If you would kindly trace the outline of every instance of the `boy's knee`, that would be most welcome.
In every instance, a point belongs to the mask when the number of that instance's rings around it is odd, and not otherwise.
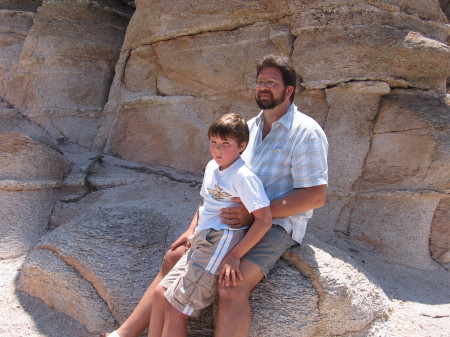
[[[154,297],[161,299],[165,299],[165,296],[164,296],[166,289],[163,287],[159,285],[155,288],[154,293]]]
[[[176,249],[174,250],[168,250],[164,256],[161,268],[163,275],[166,275],[175,265],[182,256],[184,254],[184,250],[180,249]]]

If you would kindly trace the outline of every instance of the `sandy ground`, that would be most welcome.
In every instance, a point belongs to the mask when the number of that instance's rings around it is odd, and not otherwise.
[[[425,271],[413,270],[371,259],[366,256],[356,256],[355,259],[364,264],[392,301],[393,307],[392,319],[397,328],[397,335],[403,337],[417,336],[424,337],[450,337],[450,272],[438,268],[432,271]],[[16,283],[24,257],[0,261],[0,290],[2,295],[0,299],[0,337],[92,337],[81,325],[67,316],[49,307],[42,302],[22,292],[16,291]]]

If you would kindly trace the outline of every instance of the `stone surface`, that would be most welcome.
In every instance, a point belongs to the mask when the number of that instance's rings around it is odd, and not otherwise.
[[[134,307],[148,284],[157,273],[163,254],[169,245],[187,226],[199,200],[199,176],[189,176],[180,172],[170,171],[155,173],[150,166],[146,173],[144,167],[133,169],[133,164],[106,156],[89,178],[94,185],[101,183],[106,184],[105,178],[109,177],[110,184],[121,176],[128,179],[127,184],[97,191],[75,203],[67,204],[66,212],[54,213],[54,217],[64,214],[65,218],[56,229],[45,235],[25,261],[19,282],[20,288],[79,321],[90,331],[101,329],[109,329],[123,321]],[[286,261],[280,261],[271,276],[254,290],[251,301],[253,319],[250,336],[318,336],[341,335],[351,331],[364,331],[373,324],[387,317],[389,310],[389,302],[382,290],[341,251],[309,237],[302,249],[293,250],[285,256]],[[211,334],[212,311],[206,311],[205,315],[190,326],[190,336],[206,336]],[[65,287],[64,298],[59,291],[48,291]],[[77,307],[71,306],[73,298],[77,298]],[[192,181],[183,183],[172,179]],[[107,174],[115,167],[115,174]]]
[[[70,163],[60,153],[53,149],[48,147],[41,143],[34,141],[29,137],[19,133],[9,132],[4,132],[0,134],[0,162],[2,163],[0,171],[0,179],[3,181],[11,180],[24,181],[38,180],[59,181],[66,175],[70,167]]]
[[[16,106],[23,113],[46,129],[55,137],[65,137],[81,145],[90,146],[100,124],[99,117],[106,101],[116,62],[129,17],[129,13],[122,13],[116,8],[89,1],[44,1],[34,19],[33,25],[28,33],[17,65],[14,70],[14,74],[9,81],[6,96],[8,101]]]
[[[34,14],[33,12],[23,12],[15,10],[7,10],[2,8],[0,3],[0,97],[5,97],[8,79],[12,76],[11,71],[17,64],[24,44],[25,39],[32,25]]]
[[[295,103],[324,127],[330,142],[330,182],[326,207],[316,210],[308,228],[320,239],[395,264],[430,273],[449,267],[448,197],[450,176],[449,102],[445,86],[450,73],[447,20],[448,2],[435,0],[363,0],[201,1],[182,0],[174,2],[138,1],[131,21],[133,3],[126,0],[0,0],[0,134],[6,147],[0,160],[1,241],[2,257],[23,255],[45,236],[26,261],[20,287],[83,322],[90,329],[108,328],[124,320],[157,270],[162,253],[189,221],[198,199],[199,175],[209,158],[206,142],[206,128],[215,117],[227,112],[238,112],[248,119],[259,112],[252,98],[256,59],[269,52],[284,55],[293,61],[301,81]],[[256,289],[251,303],[257,319],[252,322],[252,335],[330,335],[395,336],[384,316],[383,297],[366,272],[357,271],[342,253],[315,241],[309,241],[293,255],[294,267],[281,260],[273,276]],[[191,336],[211,336],[213,310],[209,308],[204,317],[190,325]],[[50,289],[69,287],[68,298],[80,298],[81,310]],[[108,271],[118,265],[122,261],[127,272],[114,279]],[[124,226],[138,226],[139,230],[125,233]],[[122,293],[121,283],[132,290]],[[150,226],[139,228],[147,218]],[[67,161],[75,163],[69,173]]]
[[[374,136],[371,150],[368,155],[363,175],[362,188],[366,190],[372,190],[378,188],[393,190],[402,189],[426,189],[443,191],[449,188],[450,174],[450,149],[448,143],[450,136],[450,110],[445,101],[425,94],[419,91],[405,91],[399,90],[383,98],[374,132]]]
[[[445,216],[445,201],[448,194],[449,168],[449,107],[444,100],[419,90],[394,90],[374,103],[371,114],[364,116],[360,112],[367,111],[370,106],[367,96],[360,100],[348,93],[339,95],[342,90],[340,86],[325,91],[330,109],[326,117],[325,129],[330,143],[330,179],[329,194],[326,207],[317,210],[309,225],[323,238],[329,238],[333,232],[343,235],[359,247],[375,252],[384,259],[415,268],[436,268],[431,257],[442,263],[447,264],[448,234],[443,223],[449,220]]]
[[[430,244],[431,257],[440,263],[450,265],[450,229],[449,225],[450,215],[450,197],[445,197],[440,200],[439,204],[435,210],[433,219],[431,223]]]
[[[220,115],[229,112],[237,112],[249,120],[257,111],[253,102],[254,60],[270,52],[276,52],[282,55],[289,55],[291,48],[291,37],[287,26],[263,23],[241,28],[228,32],[207,33],[194,36],[159,42],[149,46],[143,45],[122,56],[126,59],[115,72],[122,73],[123,81],[114,81],[110,96],[111,105],[106,109],[105,122],[97,137],[96,144],[108,143],[105,149],[126,159],[148,164],[166,165],[201,173],[210,157],[204,144],[204,136],[210,123]],[[193,157],[188,162],[177,154],[190,153]],[[141,151],[137,151],[136,144],[145,144]],[[151,98],[156,94],[167,97]],[[185,60],[190,60],[188,66]]]
[[[0,137],[0,187],[0,208],[2,216],[0,218],[0,258],[8,258],[20,256],[30,250],[47,230],[48,223],[53,206],[58,195],[58,187],[62,185],[63,178],[69,171],[71,164],[57,151],[20,133],[8,132],[1,132]]]
[[[446,19],[440,10],[437,2],[430,3],[420,2],[378,1],[377,3],[349,1],[325,1],[318,5],[312,5],[292,18],[292,34],[297,37],[294,44],[293,62],[302,77],[307,88],[322,88],[344,82],[359,80],[380,80],[388,82],[391,87],[415,87],[445,92],[445,80],[450,75],[449,48],[446,44],[448,29],[445,25]],[[422,15],[428,16],[428,20],[418,20]]]

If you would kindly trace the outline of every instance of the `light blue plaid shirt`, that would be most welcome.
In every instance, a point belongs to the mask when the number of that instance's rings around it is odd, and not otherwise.
[[[296,189],[321,185],[328,183],[327,153],[328,143],[325,134],[317,122],[299,111],[293,103],[285,115],[273,124],[270,132],[262,141],[263,117],[263,112],[248,122],[250,133],[249,143],[242,156],[247,164],[262,182],[269,200],[274,200],[286,195]],[[310,211],[289,217],[273,219],[273,224],[282,226],[292,237],[296,241],[300,243],[305,233],[308,219],[312,217],[313,211]]]

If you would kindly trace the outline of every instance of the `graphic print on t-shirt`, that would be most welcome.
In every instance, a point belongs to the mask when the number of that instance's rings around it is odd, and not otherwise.
[[[208,191],[211,196],[216,200],[221,200],[225,198],[223,197],[230,197],[231,195],[225,192],[221,192],[223,191],[223,187],[222,189],[216,182],[215,187],[215,189],[211,189],[207,188]]]

